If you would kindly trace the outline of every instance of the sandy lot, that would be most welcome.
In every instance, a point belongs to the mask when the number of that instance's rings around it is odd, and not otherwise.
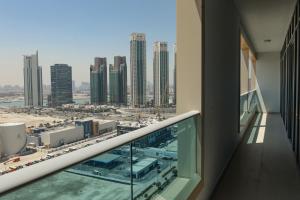
[[[26,126],[37,126],[41,123],[51,123],[55,120],[58,121],[63,119],[45,116],[41,116],[37,115],[37,116],[25,114],[26,113],[9,113],[5,111],[1,110],[0,111],[0,123],[10,123],[21,122],[26,124]]]

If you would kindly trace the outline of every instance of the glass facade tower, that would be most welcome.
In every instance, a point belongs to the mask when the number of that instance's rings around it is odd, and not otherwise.
[[[114,59],[114,65],[110,65],[109,73],[110,79],[110,100],[112,104],[119,104],[126,105],[127,103],[127,70],[126,57],[119,56],[115,56]]]
[[[73,93],[72,88],[73,90],[72,83],[72,67],[66,64],[56,64],[52,66],[51,67],[51,106],[60,106],[64,104],[74,103],[73,102]]]
[[[24,56],[24,85],[24,92],[25,106],[43,106],[43,92],[42,73],[42,69],[43,68],[38,65],[38,52],[36,52],[36,54],[29,56]]]
[[[153,67],[154,87],[154,100],[155,106],[160,107],[164,107],[168,106],[169,102],[169,57],[168,46],[166,42],[155,42],[153,47],[154,52]]]
[[[130,48],[130,52],[131,82],[131,94],[132,106],[134,107],[138,107],[142,106],[146,104],[146,43],[145,34],[141,33],[132,33],[131,35]]]
[[[90,65],[90,90],[91,100],[91,104],[99,105],[100,104],[106,104],[107,102],[107,62],[106,58],[101,58],[97,57],[96,56],[94,65]]]
[[[111,63],[109,66],[109,78],[110,82],[109,86],[110,88],[110,102],[113,104],[118,104],[119,102],[119,72]]]
[[[173,80],[174,84],[173,82],[174,97],[173,104],[176,105],[176,75],[177,59],[177,48],[175,43],[174,45],[174,76]]]

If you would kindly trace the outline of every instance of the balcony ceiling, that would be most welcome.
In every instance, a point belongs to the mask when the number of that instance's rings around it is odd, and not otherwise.
[[[283,44],[284,40],[293,11],[295,6],[296,0],[235,0],[239,11],[244,29],[252,43],[256,52],[269,52],[280,51]],[[265,40],[269,40],[270,38],[271,42],[265,42]]]

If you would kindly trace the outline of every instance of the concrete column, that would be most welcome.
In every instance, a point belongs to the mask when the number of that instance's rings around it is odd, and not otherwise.
[[[177,0],[177,64],[176,79],[177,81],[176,86],[177,114],[195,110],[201,111],[202,73],[202,25],[199,11],[200,7],[195,0]],[[199,175],[201,171],[201,146],[200,122],[199,118],[195,123],[192,121],[186,123],[185,132],[180,134],[178,140],[178,145],[179,149],[178,156],[178,176],[190,178],[194,175],[196,164]],[[199,134],[196,139],[192,132],[193,130],[197,129]],[[198,151],[197,153],[198,157],[196,158],[195,154],[196,142]]]

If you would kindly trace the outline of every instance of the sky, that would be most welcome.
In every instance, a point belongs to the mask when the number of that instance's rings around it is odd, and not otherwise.
[[[89,66],[93,63],[94,57],[107,57],[108,64],[113,64],[113,56],[120,55],[127,57],[128,75],[130,67],[130,34],[133,32],[141,32],[146,34],[147,48],[147,81],[153,82],[153,41],[164,41],[168,42],[170,59],[169,57],[170,85],[173,80],[174,59],[173,46],[176,40],[176,0],[25,0],[0,0],[0,85],[6,84],[23,86],[23,55],[29,55],[34,54],[38,49],[39,53],[39,64],[43,69],[43,83],[49,85],[50,83],[50,66],[57,63],[64,63],[72,66],[73,74],[73,78],[78,86],[83,81],[89,82]]]

